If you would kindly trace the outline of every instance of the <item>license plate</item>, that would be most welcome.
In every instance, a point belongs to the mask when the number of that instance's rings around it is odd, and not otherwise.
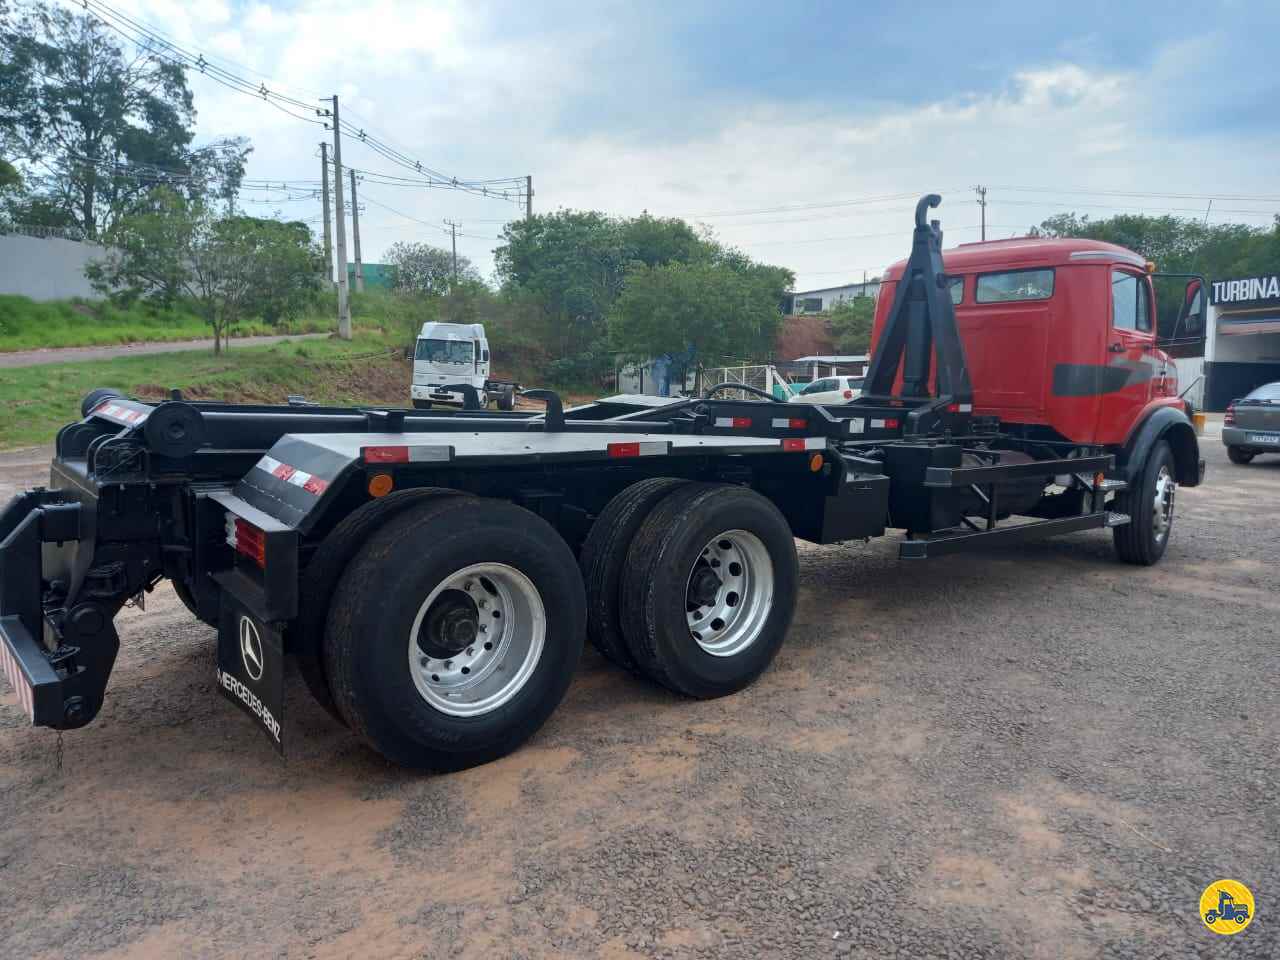
[[[1253,443],[1280,444],[1280,434],[1272,433],[1261,434],[1257,433],[1250,433],[1248,436],[1248,441]]]
[[[280,634],[255,618],[224,593],[219,626],[217,667],[215,677],[219,691],[248,714],[266,734],[278,751],[283,754],[282,729],[284,698],[284,667],[283,640]]]

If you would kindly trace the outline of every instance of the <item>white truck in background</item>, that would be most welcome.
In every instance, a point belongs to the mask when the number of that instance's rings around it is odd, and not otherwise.
[[[411,397],[413,408],[428,409],[434,403],[465,403],[465,393],[459,387],[468,386],[473,388],[482,407],[488,408],[495,405],[502,410],[513,410],[517,386],[514,382],[490,379],[490,351],[483,324],[428,322],[423,324],[415,345]]]

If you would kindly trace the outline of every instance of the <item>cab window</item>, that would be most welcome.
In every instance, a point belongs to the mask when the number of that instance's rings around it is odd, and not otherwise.
[[[805,395],[820,393],[835,389],[834,381],[827,379],[814,381],[801,392]]]
[[[1054,270],[1050,268],[1010,271],[980,275],[976,281],[975,300],[979,303],[990,303],[1050,299],[1054,290]]]
[[[963,299],[964,285],[964,277],[953,277],[948,279],[948,283],[952,305],[960,305]]]
[[[1140,332],[1148,332],[1152,329],[1150,295],[1148,286],[1143,277],[1123,271],[1112,270],[1113,325],[1115,329],[1133,330]]]

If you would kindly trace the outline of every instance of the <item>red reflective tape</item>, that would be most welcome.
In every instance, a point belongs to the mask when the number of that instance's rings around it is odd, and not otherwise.
[[[791,418],[789,424],[790,428],[795,429],[804,429],[807,425],[807,421],[803,418]]]
[[[295,468],[289,465],[281,463],[273,469],[272,474],[277,478],[283,481],[288,481],[291,476],[295,473]]]
[[[752,419],[748,417],[732,417],[731,428],[740,429],[750,428],[752,425]]]
[[[321,494],[327,489],[329,482],[313,475],[302,485],[304,490],[317,496]]]
[[[607,444],[607,453],[609,457],[617,458],[630,457],[636,457],[640,455],[641,449],[639,442],[616,442]]]
[[[405,463],[410,459],[408,446],[371,446],[362,448],[362,456],[367,463]]]
[[[786,438],[781,441],[783,451],[802,451],[806,449],[804,438]]]
[[[886,429],[895,429],[899,427],[900,423],[898,419],[889,418],[884,421],[884,425]]]

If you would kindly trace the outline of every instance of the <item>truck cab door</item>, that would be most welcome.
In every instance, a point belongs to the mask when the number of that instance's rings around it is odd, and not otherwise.
[[[1172,374],[1167,360],[1155,348],[1155,319],[1151,286],[1148,276],[1139,269],[1113,265],[1110,274],[1111,298],[1111,321],[1104,341],[1106,374],[1102,379],[1097,440],[1102,443],[1122,443],[1142,410]]]

